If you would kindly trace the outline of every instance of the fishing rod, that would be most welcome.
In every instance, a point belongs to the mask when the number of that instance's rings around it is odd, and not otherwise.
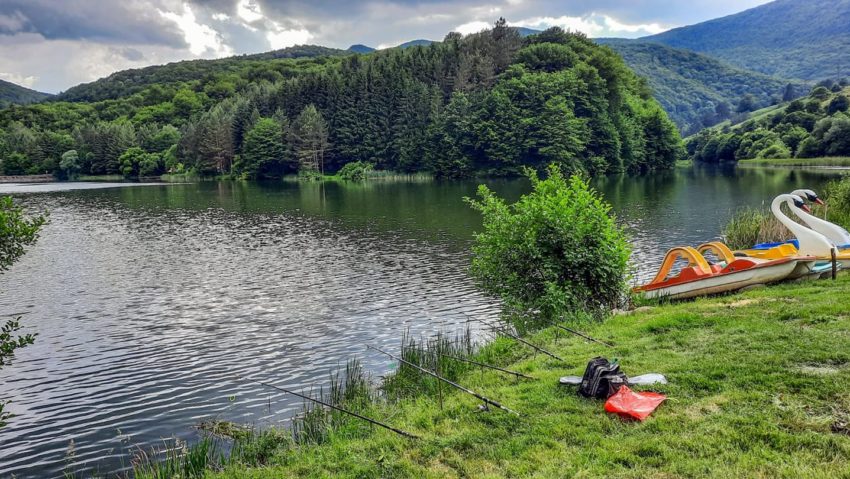
[[[373,346],[367,346],[368,349],[372,349],[400,362],[408,365],[441,381],[446,383],[491,405],[516,415],[519,416],[519,413],[510,409],[502,405],[498,402],[485,397],[482,395],[448,379],[438,375],[431,371],[413,363]]]
[[[384,428],[403,436],[413,439],[420,439],[420,437],[402,430],[393,427],[386,424],[340,407],[309,396],[261,381],[248,378],[241,378],[237,377],[237,379],[242,379],[275,389],[279,391],[293,395],[319,404],[339,411]]]
[[[567,327],[561,325],[554,322],[549,323],[556,327],[593,342],[609,347],[614,348],[612,344],[599,340],[593,338],[585,334]]]
[[[457,357],[445,354],[440,354],[444,357],[452,359],[459,361],[464,362],[499,371],[519,377],[530,379],[537,379],[533,377],[526,375],[522,373],[479,362],[472,360],[464,358]]]
[[[478,320],[484,324],[504,334],[509,337],[522,343],[534,349],[560,361],[566,363],[564,359],[540,347],[533,344],[528,341],[523,339],[518,336],[511,333],[504,329],[486,322],[482,320]]]

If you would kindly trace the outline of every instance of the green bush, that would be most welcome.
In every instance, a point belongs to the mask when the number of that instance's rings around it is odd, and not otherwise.
[[[526,170],[534,189],[513,205],[507,204],[484,185],[479,186],[477,199],[466,198],[467,203],[483,214],[483,232],[475,235],[471,272],[478,285],[486,292],[502,298],[508,315],[539,315],[545,320],[553,319],[564,313],[579,309],[598,311],[613,307],[622,299],[627,288],[627,268],[630,250],[625,233],[615,222],[610,212],[610,206],[579,176],[565,177],[555,165],[548,167],[549,178],[541,180],[534,171]]]
[[[787,146],[781,141],[778,141],[761,150],[757,155],[757,158],[777,159],[782,158],[789,158],[792,156],[791,152]]]
[[[338,176],[343,179],[354,181],[363,181],[367,179],[369,175],[373,170],[373,166],[371,163],[360,161],[356,161],[345,164],[339,171]]]

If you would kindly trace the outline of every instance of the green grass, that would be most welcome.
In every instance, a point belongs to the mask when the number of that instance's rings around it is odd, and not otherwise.
[[[414,441],[352,420],[339,424],[317,445],[299,445],[287,440],[269,448],[261,467],[233,463],[206,475],[215,478],[348,477],[820,477],[850,477],[850,300],[850,274],[833,281],[804,282],[760,289],[741,294],[645,308],[598,323],[585,323],[575,326],[594,337],[616,345],[611,349],[548,329],[528,338],[566,358],[566,365],[502,337],[482,349],[477,357],[534,376],[538,380],[517,380],[493,371],[469,370],[460,374],[457,381],[521,413],[518,417],[496,410],[480,412],[475,398],[446,388],[442,389],[442,410],[433,392],[370,406],[367,414],[423,437]],[[619,358],[626,374],[665,373],[671,384],[654,388],[670,398],[644,423],[627,422],[604,412],[603,402],[577,397],[574,388],[557,385],[560,375],[581,374],[588,359],[600,355]]]
[[[737,165],[748,166],[783,166],[806,167],[850,167],[850,157],[822,157],[820,158],[795,158],[773,159],[766,159],[762,158],[756,159],[740,160]]]
[[[184,173],[168,173],[161,175],[158,179],[158,181],[169,182],[195,182],[201,179],[200,175],[194,172],[188,172]]]
[[[75,181],[80,181],[103,182],[122,182],[127,180],[121,175],[79,175]]]

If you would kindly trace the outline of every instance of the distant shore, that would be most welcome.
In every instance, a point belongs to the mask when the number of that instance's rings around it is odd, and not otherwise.
[[[850,169],[850,157],[821,157],[819,158],[796,158],[774,159],[767,159],[763,158],[743,160],[738,161],[738,164],[744,166],[780,166],[803,167],[833,168],[840,169]]]

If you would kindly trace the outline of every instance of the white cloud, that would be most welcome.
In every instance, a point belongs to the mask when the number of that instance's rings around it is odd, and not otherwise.
[[[189,46],[189,50],[193,55],[200,56],[209,53],[215,57],[221,57],[233,55],[233,49],[227,45],[217,31],[210,27],[204,24],[198,23],[194,13],[188,4],[183,4],[183,11],[181,15],[174,12],[159,10],[160,15],[169,20],[173,21],[183,33],[185,40]]]
[[[274,28],[266,33],[266,37],[272,49],[279,49],[307,43],[313,36],[308,30],[303,28],[297,29],[285,29],[275,22],[271,22]]]
[[[557,26],[567,30],[581,32],[591,37],[610,36],[635,37],[653,34],[668,30],[671,26],[663,26],[659,23],[637,24],[629,24],[621,22],[608,15],[592,12],[582,16],[539,17],[535,17],[515,22],[510,22],[510,25],[541,29]]]
[[[452,30],[465,35],[476,33],[491,27],[491,25],[489,22],[479,21],[472,21],[459,25]]]
[[[14,73],[4,72],[0,72],[0,79],[1,79],[29,88],[31,88],[35,82],[39,78],[32,75],[28,76],[24,76]]]
[[[609,30],[613,32],[644,33],[657,34],[672,28],[663,26],[658,23],[638,24],[624,24],[609,16],[604,16],[605,23]]]
[[[221,22],[230,20],[230,16],[224,13],[215,13],[211,15],[211,18],[217,21]]]
[[[263,19],[264,17],[260,8],[253,0],[240,0],[237,6],[237,16],[249,24]]]

